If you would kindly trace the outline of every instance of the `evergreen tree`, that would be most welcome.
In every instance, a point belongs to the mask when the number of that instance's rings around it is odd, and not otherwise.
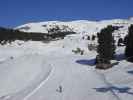
[[[133,62],[133,25],[131,25],[128,30],[128,34],[126,38],[127,38],[126,45],[125,54],[127,58],[128,56],[128,61],[129,61]]]
[[[90,40],[90,36],[87,36],[87,40]]]
[[[124,42],[123,40],[124,45],[127,45],[128,36],[127,34],[124,38]]]
[[[97,61],[98,59],[97,64],[97,68],[101,68],[104,69],[108,68],[110,64],[110,60],[113,59],[115,51],[115,46],[114,39],[112,35],[112,34],[115,29],[113,26],[107,26],[106,28],[102,29],[100,33],[97,34],[98,38],[98,45],[99,43],[97,50],[98,54],[97,58],[98,56]],[[100,67],[99,65],[100,63]]]
[[[124,42],[122,38],[119,38],[117,45],[118,46],[122,46],[122,45]]]
[[[92,41],[94,41],[96,37],[95,35],[92,35]]]

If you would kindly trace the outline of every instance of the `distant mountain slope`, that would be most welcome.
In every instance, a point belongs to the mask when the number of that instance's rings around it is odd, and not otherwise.
[[[57,26],[63,31],[71,31],[69,30],[79,33],[83,33],[83,34],[85,33],[94,34],[99,31],[103,28],[107,26],[108,25],[119,26],[120,28],[118,32],[116,33],[126,33],[129,25],[132,24],[133,24],[133,22],[132,18],[128,19],[114,19],[110,20],[94,21],[83,20],[69,21],[65,22],[57,21],[52,21],[42,22],[28,23],[17,27],[14,29],[17,29],[21,31],[28,32],[35,32],[48,33],[48,30],[51,28],[55,28],[53,27]]]

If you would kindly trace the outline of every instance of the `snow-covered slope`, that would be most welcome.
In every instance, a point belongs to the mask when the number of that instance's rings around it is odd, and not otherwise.
[[[19,29],[20,31],[31,32],[35,32],[48,33],[48,31],[47,31],[50,27],[54,27],[56,25],[62,28],[64,25],[67,26],[75,32],[79,33],[83,33],[94,34],[99,31],[103,28],[107,26],[108,25],[119,26],[123,27],[120,30],[120,32],[124,32],[123,30],[127,29],[127,27],[131,24],[133,24],[133,22],[132,18],[128,19],[116,19],[110,20],[94,21],[83,20],[71,21],[67,22],[55,21],[39,22],[33,23],[28,23],[17,27],[14,29]]]
[[[27,42],[16,41],[10,45],[0,46],[0,60],[1,58],[0,65],[0,100],[91,100],[100,100],[98,99],[105,100],[132,100],[133,96],[133,81],[132,72],[133,68],[132,67],[133,63],[129,63],[124,60],[117,65],[110,69],[106,71],[100,71],[95,69],[95,65],[93,63],[97,52],[93,51],[85,50],[89,52],[87,52],[83,55],[73,53],[71,50],[79,46],[83,49],[87,49],[85,43],[78,38],[78,35],[74,35],[67,37],[63,40],[54,41],[47,44],[40,42],[35,42],[31,41]],[[123,53],[124,48],[122,47],[116,50],[117,54]],[[22,43],[21,45],[17,45],[17,43]]]
[[[79,34],[74,34],[66,36],[64,39],[48,42],[50,43],[45,43],[37,41],[28,41],[26,42],[17,40],[9,44],[3,45],[5,46],[0,45],[0,100],[100,100],[133,100],[133,67],[132,69],[133,64],[128,62],[123,59],[119,61],[115,60],[115,61],[120,62],[112,68],[104,71],[99,70],[95,69],[94,61],[95,63],[95,58],[97,54],[95,50],[89,51],[88,46],[89,43],[95,44],[96,41],[91,41],[82,38],[89,34],[94,34],[104,27],[108,25],[120,26],[121,28],[113,33],[122,34],[127,34],[127,30],[129,25],[133,23],[131,20],[126,20],[119,19],[115,20],[107,20],[95,22],[83,20],[68,22],[56,22],[58,21],[46,22],[35,23],[25,24],[16,28],[27,32],[40,32],[47,33],[47,29],[56,25],[59,25],[60,27],[69,26],[69,28],[67,27],[65,28],[71,29]],[[118,56],[118,58],[122,56],[125,47],[119,47],[116,49],[116,53]],[[78,49],[79,48],[84,51],[82,56],[80,53],[75,53],[71,51]],[[66,31],[68,29],[63,29]]]

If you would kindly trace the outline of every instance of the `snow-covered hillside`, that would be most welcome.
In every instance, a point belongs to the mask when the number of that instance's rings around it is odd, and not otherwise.
[[[79,33],[94,34],[100,31],[100,30],[108,25],[119,26],[121,27],[119,31],[120,32],[125,32],[127,31],[127,27],[131,24],[133,24],[133,22],[132,18],[129,19],[116,19],[110,20],[94,21],[83,20],[71,21],[67,22],[55,21],[39,22],[33,23],[28,23],[17,27],[14,29],[19,29],[20,31],[31,32],[35,32],[48,33],[47,29],[48,30],[50,28],[55,26],[56,25],[60,27],[62,30],[64,26],[67,26],[75,32]],[[66,31],[68,30],[66,27]],[[65,31],[65,28],[64,29]]]
[[[58,24],[61,27],[65,25],[67,29],[63,29],[67,32],[70,28],[78,34],[67,35],[64,39],[48,42],[50,43],[45,43],[37,41],[28,41],[26,42],[17,40],[9,44],[4,45],[0,45],[0,100],[100,100],[133,100],[133,67],[132,69],[133,64],[128,62],[121,58],[124,52],[124,47],[117,47],[116,52],[118,59],[114,61],[119,63],[113,67],[107,70],[101,70],[95,69],[95,58],[97,54],[95,50],[88,50],[88,44],[90,43],[95,44],[96,41],[87,40],[82,38],[89,34],[94,34],[100,31],[102,28],[108,26],[106,25],[120,26],[119,30],[117,30],[113,33],[119,34],[123,36],[127,33],[128,26],[133,23],[133,20],[126,20],[118,19],[116,20],[108,20],[95,22],[83,20],[78,21],[66,22],[60,22],[54,21],[48,22],[32,23],[23,25],[16,28],[22,31],[31,32],[40,32],[47,33],[48,28]],[[83,49],[83,54],[72,52],[78,48]]]

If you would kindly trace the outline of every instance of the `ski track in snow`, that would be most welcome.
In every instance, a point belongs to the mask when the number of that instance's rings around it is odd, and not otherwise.
[[[22,90],[16,93],[10,94],[4,95],[6,96],[2,96],[1,95],[0,100],[26,100],[32,95],[36,92],[37,92],[38,89],[41,88],[42,85],[46,83],[45,82],[49,79],[50,74],[53,72],[53,69],[51,65],[49,64],[46,66],[50,68],[48,70],[46,73],[45,69],[43,69],[44,64],[45,66],[47,65],[43,63],[45,63],[44,61],[42,64],[42,73],[41,71],[40,75],[38,75],[34,81],[33,80],[33,84],[32,82],[29,86]]]
[[[50,71],[48,76],[46,77],[48,78],[46,78],[39,84],[38,85],[34,90],[32,90],[26,97],[25,96],[23,100],[29,100],[27,99],[31,96],[41,88],[45,83],[46,81],[47,83],[47,81],[54,70],[53,67],[51,71]]]
[[[53,64],[52,65],[48,63],[51,63],[45,59],[42,61],[41,67],[42,65],[42,71],[29,86],[22,90],[16,93],[10,94],[9,94],[5,96],[0,97],[0,100],[27,100],[32,96],[38,92],[41,88],[41,87],[45,86],[45,84],[49,79],[54,71],[55,71],[54,68],[55,68]],[[94,70],[94,74],[95,73],[99,76],[101,77],[101,81],[103,81],[106,85],[108,87],[114,86],[106,79],[106,77],[104,73],[101,73],[96,70]],[[109,89],[109,90],[111,94],[110,93],[111,99],[112,100],[121,100],[119,96],[117,95],[113,89]],[[43,66],[45,66],[49,67],[48,71],[44,70],[43,67]],[[62,61],[63,58],[58,58],[57,62],[58,61],[63,63],[63,59]],[[89,74],[91,70],[89,70],[88,72]],[[52,59],[55,59],[53,58],[49,57]],[[57,84],[59,84],[62,82],[60,81],[61,82]],[[44,63],[47,62],[46,64]],[[65,63],[67,63],[66,61]],[[90,67],[89,65],[88,67]]]

